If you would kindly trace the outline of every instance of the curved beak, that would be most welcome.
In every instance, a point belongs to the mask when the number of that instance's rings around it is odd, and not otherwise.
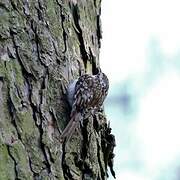
[[[100,67],[98,67],[96,68],[97,74],[100,74],[102,72]]]

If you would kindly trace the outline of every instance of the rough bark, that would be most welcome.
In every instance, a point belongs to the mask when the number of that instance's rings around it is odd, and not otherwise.
[[[0,179],[4,180],[9,179],[20,179],[24,180],[37,179],[59,179],[61,180],[74,179],[78,180],[83,179],[106,179],[107,160],[104,157],[109,153],[105,139],[107,127],[106,123],[106,119],[102,113],[98,113],[84,119],[80,134],[75,132],[69,142],[62,145],[59,139],[62,131],[69,121],[70,109],[66,100],[66,88],[69,82],[74,79],[87,72],[92,74],[94,67],[99,66],[99,53],[101,33],[100,24],[100,0],[1,0],[0,5],[1,22],[0,27],[0,91]]]

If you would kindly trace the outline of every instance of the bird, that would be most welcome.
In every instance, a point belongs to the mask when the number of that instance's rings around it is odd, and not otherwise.
[[[78,126],[80,122],[82,122],[83,118],[83,114],[88,112],[89,111],[93,112],[97,111],[101,108],[106,97],[108,93],[109,85],[109,81],[106,75],[102,72],[100,68],[98,68],[100,67],[96,68],[96,74],[93,75],[89,74],[85,74],[74,80],[68,85],[67,90],[67,99],[71,108],[70,120],[67,125],[63,131],[61,135],[61,141],[69,140],[74,132]]]

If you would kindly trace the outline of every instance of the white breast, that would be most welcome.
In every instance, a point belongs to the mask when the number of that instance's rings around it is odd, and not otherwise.
[[[77,79],[73,81],[68,85],[67,92],[67,96],[70,107],[71,105],[72,107],[74,94],[75,92],[75,88],[77,81]]]

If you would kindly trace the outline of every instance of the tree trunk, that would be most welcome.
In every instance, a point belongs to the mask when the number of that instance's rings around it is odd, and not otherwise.
[[[0,180],[23,179],[21,180],[42,179],[78,180],[82,179],[103,180],[107,178],[107,163],[114,158],[109,158],[112,153],[113,146],[108,147],[109,144],[107,139],[110,135],[110,129],[107,125],[103,112],[84,118],[80,133],[76,131],[70,140],[65,144],[60,143],[60,137],[61,133],[69,121],[70,109],[66,99],[66,88],[70,81],[85,73],[93,73],[93,69],[99,65],[99,53],[101,33],[100,24],[100,0],[10,0],[1,0],[0,5],[1,22],[0,25],[0,39],[1,43],[0,48],[0,152]]]

